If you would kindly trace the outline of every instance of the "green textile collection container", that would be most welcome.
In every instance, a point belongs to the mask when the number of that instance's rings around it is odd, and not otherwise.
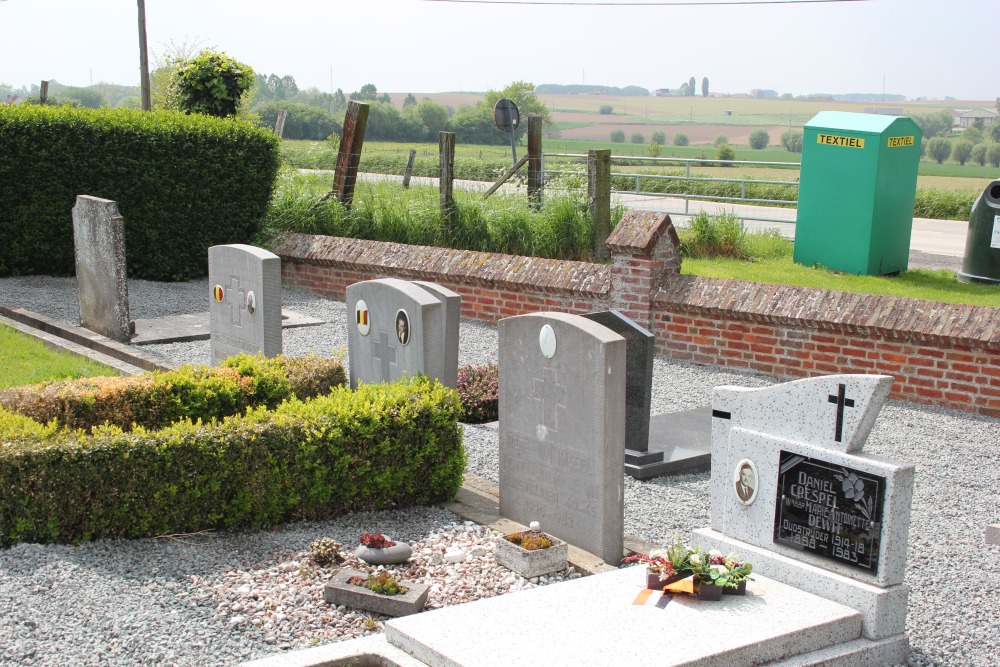
[[[870,114],[825,111],[817,114],[805,125],[793,261],[806,266],[819,265],[829,269],[859,275],[883,275],[907,269],[922,131],[911,118]]]

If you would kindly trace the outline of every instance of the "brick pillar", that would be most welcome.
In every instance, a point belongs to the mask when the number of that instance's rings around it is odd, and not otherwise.
[[[678,237],[669,216],[664,213],[641,211],[628,211],[605,242],[611,253],[611,274],[610,307],[619,311],[647,329],[651,329],[651,301],[654,293],[666,276],[679,274],[681,265]]]

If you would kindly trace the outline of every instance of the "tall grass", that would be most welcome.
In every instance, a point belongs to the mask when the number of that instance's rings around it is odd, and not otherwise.
[[[773,259],[791,258],[793,247],[788,240],[783,238],[776,229],[758,233],[747,233],[740,218],[734,212],[724,212],[713,216],[703,211],[692,218],[689,229],[680,233],[682,257],[695,259],[702,258],[724,258],[754,262]]]

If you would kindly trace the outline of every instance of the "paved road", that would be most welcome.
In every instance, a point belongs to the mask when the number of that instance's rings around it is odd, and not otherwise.
[[[692,215],[703,209],[713,213],[725,210],[734,211],[739,215],[760,218],[765,220],[745,220],[746,227],[754,231],[777,229],[785,238],[794,239],[796,209],[700,201],[691,201],[687,207],[684,199],[638,194],[627,194],[612,195],[631,209],[669,212],[675,225],[680,228],[686,227],[690,216],[682,212],[687,211]],[[917,218],[913,220],[910,250],[910,268],[945,268],[960,271],[965,249],[968,221],[959,221]],[[475,181],[465,181],[455,180],[454,187],[471,191],[484,191],[492,184]],[[364,180],[401,182],[402,176],[375,174],[360,174]],[[426,177],[414,177],[410,180],[413,185],[436,186],[438,179]],[[507,184],[500,189],[505,193],[516,193],[522,186]],[[316,173],[327,173],[333,175],[332,171],[301,170]]]

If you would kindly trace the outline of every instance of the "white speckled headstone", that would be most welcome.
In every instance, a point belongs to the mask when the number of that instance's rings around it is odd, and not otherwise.
[[[893,383],[892,377],[876,375],[834,375],[795,381],[761,389],[717,387],[713,396],[712,527],[723,534],[858,580],[883,586],[901,583],[904,577],[914,466],[862,453],[862,448]],[[744,487],[744,475],[753,483]]]
[[[124,221],[118,210],[116,202],[86,195],[79,195],[72,212],[75,252],[75,270],[77,279],[81,326],[94,332],[120,342],[128,342],[133,331],[130,321],[125,246]]]
[[[623,554],[623,466],[625,431],[625,338],[607,328],[577,315],[558,313],[536,313],[503,319],[499,323],[499,457],[500,514],[526,526],[537,519],[548,533],[600,557],[607,563],[617,565]]]
[[[452,388],[457,385],[458,338],[461,299],[458,294],[437,285],[388,278],[360,282],[348,286],[346,294],[348,330],[349,372],[351,387],[356,388],[359,382],[368,383],[389,382],[423,373]]]
[[[260,352],[267,357],[274,357],[282,353],[281,273],[280,257],[259,247],[241,244],[230,244],[209,247],[209,290],[210,341],[213,366],[217,365],[230,356],[242,352],[253,354]]]

